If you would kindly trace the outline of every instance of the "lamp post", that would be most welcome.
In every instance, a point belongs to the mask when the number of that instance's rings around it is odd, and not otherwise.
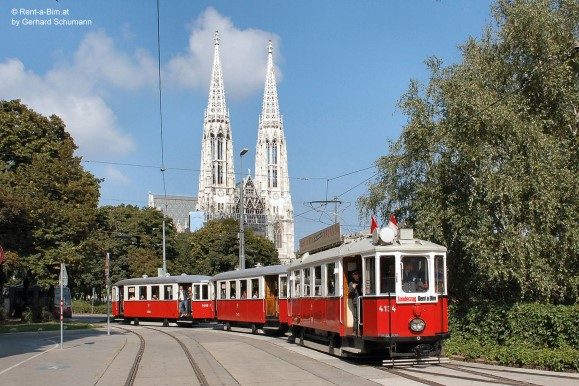
[[[240,160],[241,178],[242,176],[240,187],[240,206],[239,229],[239,240],[240,244],[239,249],[239,269],[245,269],[245,254],[244,247],[245,249],[244,230],[244,211],[243,184],[244,180],[243,175],[243,156],[248,152],[248,148],[243,148],[240,153]]]

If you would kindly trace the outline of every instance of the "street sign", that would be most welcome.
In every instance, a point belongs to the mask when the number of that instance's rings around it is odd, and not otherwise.
[[[60,275],[59,280],[59,284],[64,287],[68,286],[68,277],[65,265],[64,263],[61,263]]]

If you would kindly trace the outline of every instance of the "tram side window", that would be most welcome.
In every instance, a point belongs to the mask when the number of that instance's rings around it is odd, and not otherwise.
[[[424,256],[404,256],[402,259],[402,290],[407,293],[424,292],[428,290],[428,259]]]
[[[148,299],[148,294],[147,287],[145,286],[139,286],[139,300],[144,300]]]
[[[255,278],[257,279],[251,279],[251,292],[252,296],[251,297],[252,299],[256,299],[260,297],[259,292],[259,279]]]
[[[196,300],[200,300],[201,296],[200,284],[194,284],[193,287],[193,299]]]
[[[395,293],[395,256],[381,256],[380,259],[380,293],[384,294]]]
[[[171,285],[165,285],[164,288],[164,299],[167,300],[172,300],[173,298],[173,286]]]
[[[283,298],[287,298],[287,276],[280,276],[280,290],[279,297],[283,299]]]
[[[159,298],[159,290],[160,290],[158,285],[153,285],[155,286],[151,286],[151,295],[152,300],[158,300]]]
[[[209,285],[204,283],[204,284],[201,285],[201,300],[209,300]]]
[[[310,282],[311,271],[310,268],[307,268],[303,270],[304,274],[304,296],[309,296],[311,295],[310,288],[311,283]]]
[[[218,282],[219,294],[219,299],[225,299],[227,298],[226,293],[226,282]]]
[[[131,286],[132,287],[127,287],[128,296],[128,300],[135,300],[136,298],[135,287]]]
[[[320,266],[316,266],[315,268],[314,266],[314,271],[313,284],[312,282],[313,288],[313,295],[316,296],[321,296],[321,292],[322,284],[321,275],[322,267]]]
[[[376,294],[375,271],[375,257],[369,257],[365,259],[364,285],[364,295],[372,295]]]
[[[248,298],[247,293],[247,279],[246,281],[245,279],[240,281],[240,291],[241,293],[240,298],[242,299],[246,299]]]
[[[232,299],[236,299],[236,281],[230,281],[229,284],[229,298]]]
[[[335,263],[330,263],[326,265],[326,280],[327,296],[334,296],[336,295],[335,280]]]
[[[294,282],[293,291],[292,295],[295,297],[300,297],[301,295],[301,273],[299,270],[295,270],[297,271],[294,271]]]
[[[436,293],[441,294],[446,294],[445,283],[445,273],[444,260],[444,256],[440,255],[435,255],[434,265],[435,283],[435,287]]]

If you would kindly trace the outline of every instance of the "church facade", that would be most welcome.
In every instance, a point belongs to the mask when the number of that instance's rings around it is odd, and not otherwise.
[[[214,52],[208,103],[204,116],[197,210],[204,212],[206,221],[218,218],[240,218],[240,188],[244,189],[243,199],[244,217],[246,225],[273,241],[278,251],[281,263],[288,263],[294,256],[294,230],[293,209],[290,191],[287,153],[282,116],[279,107],[271,41],[269,41],[262,109],[258,122],[258,133],[255,151],[255,174],[253,178],[240,173],[241,181],[237,183],[234,167],[234,153],[232,133],[226,101],[219,51],[220,41],[216,31],[214,42]]]

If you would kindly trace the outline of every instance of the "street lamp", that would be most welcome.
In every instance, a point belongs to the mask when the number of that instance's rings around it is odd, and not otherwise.
[[[239,232],[239,239],[240,243],[239,252],[239,269],[245,269],[245,254],[244,250],[245,246],[244,235],[244,214],[243,181],[244,183],[243,174],[243,156],[248,152],[248,148],[243,148],[240,153],[240,160],[241,178],[242,176],[240,187],[240,203]]]

